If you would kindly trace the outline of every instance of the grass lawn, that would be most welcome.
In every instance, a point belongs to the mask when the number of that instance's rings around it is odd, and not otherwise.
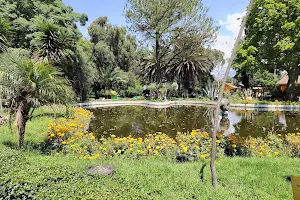
[[[17,140],[16,134],[12,135],[5,125],[0,128],[0,199],[78,199],[292,199],[291,184],[285,180],[285,176],[300,175],[300,159],[294,159],[285,157],[275,158],[225,158],[217,160],[218,189],[214,190],[210,184],[210,177],[209,164],[204,171],[204,182],[200,181],[200,169],[203,163],[199,162],[181,163],[162,158],[145,158],[138,160],[131,160],[127,158],[117,157],[106,159],[90,160],[79,160],[71,156],[55,155],[43,155],[37,150],[38,144],[44,137],[41,133],[46,131],[50,115],[40,115],[35,117],[28,123],[27,132],[25,136],[27,147],[23,152],[14,148]],[[90,165],[111,164],[116,165],[116,173],[113,177],[90,176],[85,172]]]

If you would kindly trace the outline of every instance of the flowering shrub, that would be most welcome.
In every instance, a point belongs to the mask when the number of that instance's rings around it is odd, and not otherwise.
[[[279,135],[272,134],[268,134],[266,138],[255,138],[251,137],[247,138],[245,142],[245,146],[246,146],[250,149],[251,155],[252,156],[260,157],[264,156],[273,157],[273,156],[286,155],[287,153],[287,151],[285,151],[283,138],[282,137],[279,133]]]
[[[285,137],[290,151],[290,155],[293,157],[300,157],[300,133],[295,133],[297,134],[289,134],[285,136],[287,137]]]
[[[198,129],[188,133],[184,133],[178,132],[176,137],[172,138],[161,132],[152,134],[148,134],[143,138],[134,138],[130,136],[126,137],[116,137],[114,134],[107,138],[96,139],[93,133],[86,131],[92,115],[90,111],[79,108],[73,108],[71,118],[60,118],[50,122],[47,134],[47,140],[42,142],[52,150],[67,153],[72,153],[79,158],[86,159],[95,159],[106,156],[129,156],[135,158],[146,156],[167,156],[176,157],[178,161],[192,161],[209,158],[211,146],[211,138],[209,134]],[[296,134],[289,134],[284,137],[281,135],[270,134],[265,138],[255,138],[251,137],[245,138],[238,137],[234,135],[228,136],[218,133],[217,136],[217,153],[218,157],[226,156],[249,156],[262,157],[266,156],[271,157],[286,155],[296,157],[300,157],[300,133]]]

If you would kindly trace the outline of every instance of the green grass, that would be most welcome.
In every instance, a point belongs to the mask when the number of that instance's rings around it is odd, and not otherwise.
[[[204,170],[204,181],[200,181],[200,169],[203,163],[199,162],[181,163],[161,158],[145,158],[138,160],[134,160],[118,157],[90,161],[86,160],[79,160],[71,156],[55,155],[43,155],[35,148],[44,137],[40,132],[46,132],[48,121],[53,118],[49,115],[39,116],[28,122],[27,131],[25,138],[27,142],[27,149],[23,151],[15,149],[17,138],[15,134],[11,135],[9,130],[5,125],[0,127],[0,175],[0,199],[4,198],[3,194],[12,199],[24,198],[29,200],[32,195],[38,199],[165,199],[273,199],[292,199],[291,184],[285,180],[285,176],[300,175],[300,159],[295,159],[283,157],[279,158],[225,158],[217,160],[216,164],[218,176],[218,189],[214,190],[210,184],[210,177],[209,164]],[[113,177],[90,176],[86,173],[87,167],[106,163],[116,165],[116,173]]]

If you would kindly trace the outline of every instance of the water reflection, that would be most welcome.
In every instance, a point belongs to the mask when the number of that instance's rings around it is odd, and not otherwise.
[[[143,137],[145,134],[159,132],[163,132],[173,137],[175,136],[177,132],[185,132],[194,129],[200,129],[210,131],[212,126],[212,122],[211,118],[214,111],[208,108],[193,106],[182,106],[159,109],[155,108],[150,108],[138,106],[124,106],[122,107],[109,107],[93,109],[93,111],[95,118],[91,125],[92,131],[99,136],[113,134],[120,136],[126,136],[130,135],[138,137]],[[241,136],[266,136],[269,132],[280,133],[293,133],[298,131],[300,127],[300,112],[269,112],[247,111],[230,111],[227,117],[225,118],[220,117],[219,124],[220,131],[227,135],[232,134],[238,134]]]

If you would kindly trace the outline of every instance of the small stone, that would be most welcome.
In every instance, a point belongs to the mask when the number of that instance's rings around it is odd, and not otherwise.
[[[89,167],[88,170],[88,174],[93,175],[113,175],[115,172],[115,166],[113,165],[108,164],[104,165]]]

